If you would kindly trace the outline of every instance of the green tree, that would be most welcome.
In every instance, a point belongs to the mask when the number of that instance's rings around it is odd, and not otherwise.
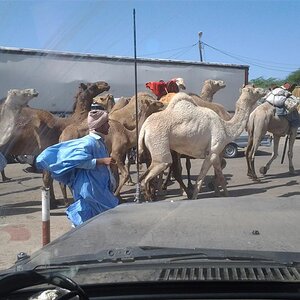
[[[300,85],[300,69],[297,70],[293,72],[289,75],[287,77],[285,81],[293,83],[297,83],[295,84]]]
[[[264,88],[268,88],[274,85],[276,85],[280,86],[285,82],[295,83],[298,85],[300,85],[300,69],[297,70],[289,74],[285,79],[281,80],[274,78],[271,77],[266,79],[262,77],[259,77],[255,79],[250,80],[249,82],[250,84],[254,84],[255,86]]]
[[[274,85],[278,85],[279,86],[283,84],[286,80],[280,80],[275,78],[269,77],[271,78],[266,79],[262,77],[258,77],[260,78],[253,79],[248,83],[253,84],[258,87],[264,88],[268,88]]]

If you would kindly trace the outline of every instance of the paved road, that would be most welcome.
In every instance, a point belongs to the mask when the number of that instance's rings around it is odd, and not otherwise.
[[[30,254],[42,247],[41,200],[41,185],[42,183],[40,174],[29,174],[21,171],[27,165],[15,164],[10,164],[6,169],[6,175],[13,178],[10,182],[0,183],[0,270],[10,266],[15,262],[17,254],[22,251]],[[298,139],[295,144],[294,153],[294,165],[296,172],[295,176],[288,175],[288,166],[286,157],[284,164],[280,163],[283,146],[283,141],[281,141],[280,150],[280,157],[273,164],[268,174],[263,179],[261,183],[255,183],[248,179],[246,175],[246,162],[242,151],[238,158],[231,159],[227,159],[227,167],[223,170],[228,182],[228,189],[231,197],[241,197],[255,194],[262,201],[270,196],[281,197],[287,197],[300,194],[300,140]],[[62,207],[51,211],[51,240],[52,240],[62,235],[71,229],[70,224],[64,213],[64,208]],[[261,147],[257,154],[256,161],[257,170],[269,160],[271,153],[271,148]],[[186,197],[180,195],[178,185],[175,183],[168,187],[168,192],[164,199],[172,199],[177,200],[186,199]],[[129,201],[133,201],[136,191],[135,187],[126,187],[122,195],[125,200]],[[201,160],[194,160],[192,163],[192,173],[195,179],[200,170]],[[198,197],[199,201],[204,198],[215,197],[212,191],[204,190]],[[59,186],[56,182],[55,187],[57,198],[62,198]],[[135,172],[132,177],[135,179]]]

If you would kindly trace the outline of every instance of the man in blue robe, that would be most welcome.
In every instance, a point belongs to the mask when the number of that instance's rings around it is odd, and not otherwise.
[[[36,165],[38,169],[44,169],[50,172],[54,179],[69,186],[73,193],[74,203],[67,208],[66,213],[68,217],[74,226],[78,226],[89,219],[101,213],[118,205],[118,200],[113,193],[115,183],[109,167],[111,163],[114,163],[113,159],[108,155],[104,140],[102,135],[107,135],[109,130],[108,113],[102,110],[93,110],[89,112],[88,118],[89,134],[81,138],[60,143],[49,147],[42,152],[36,159]]]

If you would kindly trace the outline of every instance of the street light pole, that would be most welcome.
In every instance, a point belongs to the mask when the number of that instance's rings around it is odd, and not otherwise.
[[[200,57],[200,61],[203,62],[202,52],[202,48],[201,39],[203,32],[198,32],[199,42],[199,49]]]

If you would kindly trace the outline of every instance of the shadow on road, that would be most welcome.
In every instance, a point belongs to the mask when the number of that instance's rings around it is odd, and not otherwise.
[[[17,194],[27,192],[37,190],[41,188],[39,187],[31,187],[33,188],[22,189],[24,190],[13,191],[5,193],[1,193],[0,196],[5,196],[13,194]]]

